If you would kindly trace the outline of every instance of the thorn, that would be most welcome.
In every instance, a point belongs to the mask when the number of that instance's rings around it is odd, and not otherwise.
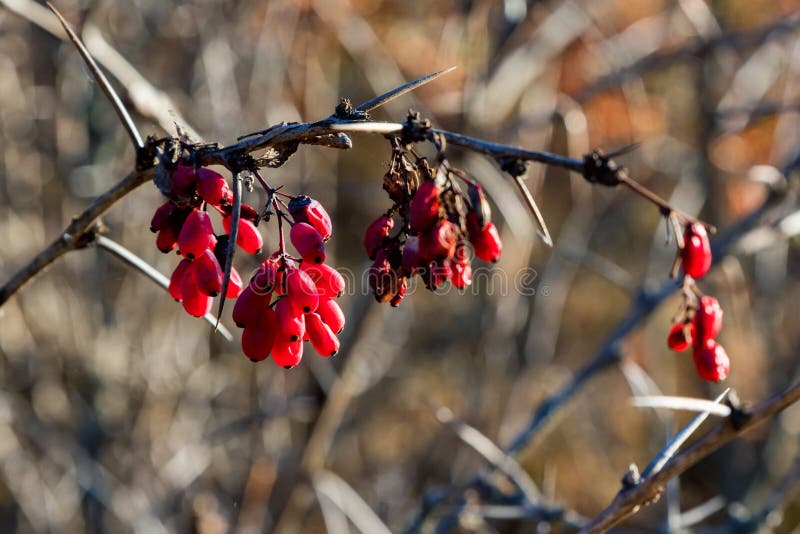
[[[373,98],[354,108],[358,111],[363,112],[368,112],[381,106],[395,99],[404,94],[430,82],[443,75],[456,70],[456,65],[443,70],[423,76],[380,95]]]

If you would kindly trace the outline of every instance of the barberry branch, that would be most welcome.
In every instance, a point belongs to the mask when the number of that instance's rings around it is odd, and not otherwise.
[[[762,402],[752,409],[743,411],[734,418],[734,414],[718,424],[710,431],[683,452],[673,457],[660,470],[630,486],[622,488],[609,506],[580,531],[587,533],[604,532],[638,511],[642,506],[657,501],[666,482],[684,472],[690,467],[736,437],[741,435],[771,418],[790,405],[800,400],[800,381],[791,385],[780,393]]]

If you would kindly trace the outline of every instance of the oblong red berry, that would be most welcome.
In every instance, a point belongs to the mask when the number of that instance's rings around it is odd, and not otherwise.
[[[279,286],[282,280],[282,274],[279,270],[279,264],[278,260],[271,258],[267,258],[262,263],[259,269],[250,284],[254,290],[264,293],[270,293]]]
[[[268,357],[273,348],[277,334],[277,325],[275,317],[275,313],[271,308],[266,307],[256,320],[245,327],[242,334],[242,349],[244,354],[253,361],[262,361]]]
[[[366,229],[363,241],[363,245],[369,258],[374,260],[378,251],[382,248],[384,241],[388,236],[394,225],[393,219],[387,215],[382,215],[370,224]]]
[[[474,234],[470,233],[469,239],[473,246],[475,254],[478,258],[488,262],[497,262],[502,252],[502,242],[496,227],[491,221]]]
[[[409,221],[412,232],[417,233],[425,231],[435,223],[439,216],[439,189],[434,180],[427,180],[420,185],[409,205]]]
[[[288,301],[288,297],[283,297],[278,300],[275,306],[276,319],[278,328],[278,339],[285,342],[302,340],[305,333],[305,325],[304,314],[295,310]]]
[[[334,301],[330,299],[325,300],[321,300],[316,311],[322,319],[331,329],[334,333],[338,334],[343,330],[345,323],[345,316],[340,306]]]
[[[205,201],[217,207],[228,200],[229,190],[227,183],[223,176],[215,171],[205,168],[200,168],[197,172],[197,177],[196,190],[199,196]]]
[[[210,296],[214,297],[218,295],[222,289],[223,275],[222,268],[213,253],[210,249],[207,249],[194,260],[194,274],[197,286],[204,293]]]
[[[174,205],[169,200],[156,209],[150,223],[150,230],[155,233],[162,229],[168,222],[171,215],[174,209]]]
[[[305,314],[306,331],[311,344],[320,356],[329,357],[334,355],[339,351],[340,344],[338,339],[331,329],[321,318],[317,313]]]
[[[398,289],[396,293],[392,297],[389,304],[393,307],[398,307],[405,295],[407,291],[407,278],[401,276]]]
[[[193,210],[188,216],[181,229],[178,238],[178,248],[183,256],[191,259],[199,256],[212,245],[213,231],[213,227],[209,215],[205,212],[198,210]]]
[[[472,266],[467,262],[451,261],[450,265],[451,269],[451,273],[450,280],[455,288],[462,289],[472,284]]]
[[[695,313],[694,322],[696,335],[695,344],[701,344],[710,339],[715,339],[721,331],[723,318],[723,311],[717,299],[711,296],[706,295],[701,298],[698,308]]]
[[[694,278],[699,278],[705,275],[710,269],[712,262],[712,255],[708,236],[705,228],[700,224],[694,223],[686,226],[684,234],[684,247],[681,252],[682,266],[685,274]]]
[[[197,178],[197,174],[194,167],[179,164],[172,173],[172,189],[174,193],[183,196],[188,196],[193,194]]]
[[[177,301],[181,301],[181,291],[183,279],[187,274],[191,265],[191,260],[182,259],[176,267],[171,276],[168,288],[170,295]]]
[[[293,367],[299,364],[302,358],[303,352],[303,344],[302,339],[295,341],[285,341],[280,339],[276,339],[272,351],[272,359],[275,364],[288,369]]]
[[[330,239],[332,231],[332,223],[329,215],[320,202],[307,196],[300,196],[292,198],[288,207],[296,222],[302,222],[307,223],[316,229],[320,234],[324,240]]]
[[[240,217],[236,242],[239,247],[249,254],[257,254],[261,249],[263,245],[263,239],[260,233],[252,222]],[[223,218],[223,225],[227,233],[230,233],[231,221],[231,217],[227,216]]]
[[[286,274],[287,296],[289,302],[294,309],[299,313],[309,313],[315,311],[319,302],[319,291],[311,278],[305,271],[298,269],[292,269]]]
[[[235,267],[232,267],[228,285],[226,293],[226,298],[236,298],[240,295],[243,290],[243,283],[241,277]]]
[[[321,299],[329,299],[338,297],[344,292],[346,283],[344,277],[335,269],[324,263],[318,265],[303,263],[299,267],[307,273],[314,283]]]
[[[326,257],[324,242],[322,235],[312,226],[307,223],[300,222],[293,225],[290,232],[290,240],[301,256],[304,262],[315,264],[321,264],[325,261]]]
[[[695,328],[693,324],[679,323],[673,325],[668,335],[667,344],[670,349],[674,351],[680,352],[684,351],[690,347],[693,341]]]
[[[156,242],[157,248],[163,253],[168,253],[176,247],[178,239],[179,231],[173,224],[167,224],[158,231]]]
[[[263,294],[253,290],[252,286],[247,286],[242,291],[237,299],[233,309],[232,316],[234,322],[239,328],[244,327],[250,324],[257,324],[259,318],[269,306],[270,294]]]
[[[695,364],[698,375],[703,379],[707,381],[718,382],[725,379],[728,375],[730,370],[730,361],[726,352],[722,346],[713,339],[708,339],[693,350],[693,360]]]
[[[186,275],[185,275],[181,286],[182,304],[186,312],[195,317],[202,317],[211,311],[213,299],[201,291],[195,280],[195,266],[193,262],[189,267]]]

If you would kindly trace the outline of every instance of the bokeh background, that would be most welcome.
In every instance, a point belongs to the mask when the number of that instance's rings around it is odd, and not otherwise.
[[[348,317],[341,354],[328,361],[308,350],[302,365],[288,372],[267,362],[255,366],[202,322],[189,317],[161,289],[101,250],[72,251],[0,308],[0,529],[4,532],[256,532],[377,531],[362,501],[394,532],[406,528],[430,500],[487,472],[485,459],[436,418],[447,410],[503,448],[528,422],[537,406],[592,358],[641,292],[667,280],[675,253],[656,208],[628,191],[601,189],[561,170],[529,165],[528,180],[554,236],[555,248],[544,247],[512,184],[490,160],[452,148],[451,160],[485,183],[506,248],[491,280],[481,291],[429,293],[419,286],[397,309],[377,304],[357,282],[340,301]],[[496,141],[578,157],[594,147],[611,150],[636,141],[642,146],[620,159],[635,177],[682,209],[724,229],[761,204],[769,190],[796,190],[792,164],[800,149],[800,4],[795,0],[551,0],[390,2],[381,0],[174,1],[133,0],[129,2],[59,0],[56,4],[104,66],[143,133],[163,135],[172,116],[207,140],[230,144],[239,135],[283,121],[309,121],[328,116],[343,95],[357,103],[418,76],[453,65],[459,69],[379,110],[375,117],[400,121],[412,106],[441,127]],[[708,385],[696,376],[689,355],[671,353],[664,341],[680,298],[670,297],[620,345],[622,361],[599,372],[517,456],[550,507],[562,505],[589,518],[610,503],[630,462],[644,467],[688,416],[632,408],[632,390],[709,398],[731,385],[745,401],[761,400],[797,378],[800,304],[798,221],[789,215],[742,237],[700,286],[720,299],[726,315],[721,339],[733,363],[727,383]],[[26,0],[3,0],[0,12],[0,277],[6,279],[58,235],[70,218],[132,168],[133,151],[111,108],[53,18],[42,6]],[[800,408],[795,407],[691,468],[660,501],[624,523],[623,531],[664,531],[692,521],[685,513],[702,504],[697,529],[793,531],[800,523],[797,495]],[[350,152],[304,146],[283,168],[266,173],[272,183],[320,199],[335,219],[328,262],[361,275],[369,264],[359,244],[366,225],[390,205],[380,185],[391,152],[385,139],[355,134]],[[470,489],[438,502],[422,526],[427,531],[468,497],[456,530],[486,532],[570,531],[565,525],[531,517],[497,518],[508,483],[495,474],[496,493]],[[148,183],[120,202],[103,219],[113,238],[168,275],[178,259],[158,252],[147,226],[161,195]],[[277,244],[274,224],[261,227],[270,251]],[[259,261],[239,254],[239,270],[248,273]],[[520,271],[527,273],[524,292],[514,289]]]

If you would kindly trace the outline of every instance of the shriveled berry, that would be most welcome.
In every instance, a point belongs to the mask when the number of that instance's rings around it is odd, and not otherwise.
[[[316,312],[331,329],[334,333],[338,334],[343,330],[345,323],[345,316],[340,306],[334,301],[330,299],[326,300],[321,300],[319,304]]]
[[[729,375],[730,365],[729,357],[723,347],[713,339],[706,339],[700,346],[696,346],[693,352],[693,359],[699,376],[706,381],[718,382],[723,380]]]
[[[158,232],[156,242],[157,248],[163,253],[167,253],[173,250],[177,245],[179,230],[171,224],[167,224]]]
[[[184,259],[179,262],[171,276],[168,288],[170,295],[177,301],[181,301],[181,291],[183,280],[189,271],[189,267],[191,266],[191,261]]]
[[[242,345],[243,353],[249,358],[254,361],[261,361],[267,358],[272,350],[274,345],[277,333],[277,325],[275,317],[275,313],[271,308],[267,307],[256,319],[244,328],[242,335]]]
[[[419,254],[422,259],[427,261],[448,259],[454,255],[457,238],[455,225],[447,220],[441,219],[426,231],[420,233],[419,238]]]
[[[678,323],[672,326],[667,339],[667,344],[670,349],[674,351],[680,352],[684,351],[690,347],[693,341],[695,328],[693,324],[682,323]]]
[[[293,225],[290,232],[290,240],[301,256],[304,262],[315,264],[322,264],[326,258],[325,248],[323,238],[319,232],[310,224],[301,222]]]
[[[210,312],[213,300],[211,297],[201,291],[195,280],[194,263],[189,266],[187,274],[184,277],[181,287],[182,303],[186,312],[195,317],[202,317]]]
[[[330,239],[332,231],[332,223],[329,215],[320,202],[307,196],[299,196],[291,199],[288,208],[293,217],[296,222],[303,222],[309,224],[317,230],[324,240]]]
[[[427,264],[425,268],[420,272],[427,289],[432,291],[436,289],[444,282],[452,278],[452,271],[448,262],[436,262],[432,261]]]
[[[302,358],[303,352],[303,343],[301,339],[294,341],[285,341],[278,338],[273,345],[272,354],[272,358],[276,365],[289,369],[299,364]]]
[[[338,339],[331,329],[321,318],[317,313],[310,313],[305,316],[306,331],[311,344],[320,356],[329,357],[334,355],[339,351],[340,344]]]
[[[190,259],[198,257],[212,245],[213,229],[210,218],[207,213],[197,210],[193,210],[189,215],[185,221],[178,237],[178,247],[182,255]]]
[[[375,297],[378,302],[389,302],[399,289],[400,282],[397,275],[384,251],[380,251],[372,265],[368,273],[368,280]]]
[[[232,314],[233,320],[236,325],[240,327],[244,327],[250,324],[257,324],[258,319],[269,306],[270,295],[257,292],[250,286],[246,286],[238,297],[234,306]]]
[[[196,191],[201,198],[208,203],[213,205],[218,206],[225,202],[229,193],[229,189],[226,181],[222,175],[210,169],[204,168],[200,168],[197,172],[197,176]]]
[[[696,311],[694,319],[694,323],[696,335],[695,344],[701,344],[710,339],[715,339],[721,331],[723,318],[723,312],[717,299],[711,296],[703,296]]]
[[[222,289],[223,275],[222,269],[213,253],[210,249],[207,249],[194,260],[194,274],[197,286],[204,294],[214,297],[218,295]]]
[[[482,228],[491,221],[491,208],[488,201],[485,196],[482,186],[476,183],[471,183],[468,187],[468,196],[470,203],[470,212],[475,214],[478,226]]]
[[[168,222],[171,214],[175,208],[171,201],[167,201],[158,208],[156,210],[151,220],[150,228],[151,232],[157,232],[163,228]]]
[[[393,307],[398,307],[405,295],[407,291],[407,277],[401,277],[398,289],[390,301],[390,305]]]
[[[694,278],[699,278],[705,275],[710,269],[712,262],[712,257],[710,245],[706,229],[700,224],[694,223],[686,226],[684,234],[684,247],[681,252],[682,266],[685,274]]]
[[[303,262],[300,268],[306,272],[313,281],[319,293],[320,299],[331,299],[339,296],[345,291],[345,278],[335,269],[326,264],[313,265]]]
[[[278,300],[275,306],[276,319],[278,328],[278,341],[302,341],[305,331],[305,325],[304,314],[294,309],[286,296]]]
[[[415,236],[409,236],[406,241],[402,249],[401,270],[402,274],[408,276],[412,276],[420,270],[421,260],[419,252],[419,239]]]
[[[249,254],[254,254],[259,253],[263,245],[263,239],[260,233],[252,222],[240,217],[236,242],[239,247]],[[227,233],[230,233],[231,225],[231,217],[227,216],[222,219],[224,227]]]
[[[412,232],[417,233],[425,231],[433,225],[439,217],[439,188],[433,180],[429,180],[422,183],[417,190],[409,206],[409,220]]]
[[[315,311],[319,302],[319,291],[311,278],[305,271],[298,269],[292,269],[286,274],[287,294],[288,300],[292,307],[299,313],[309,313]]]
[[[369,258],[374,260],[378,252],[383,246],[384,240],[388,237],[390,232],[394,225],[393,219],[386,215],[382,215],[368,226],[365,233],[363,244]]]

